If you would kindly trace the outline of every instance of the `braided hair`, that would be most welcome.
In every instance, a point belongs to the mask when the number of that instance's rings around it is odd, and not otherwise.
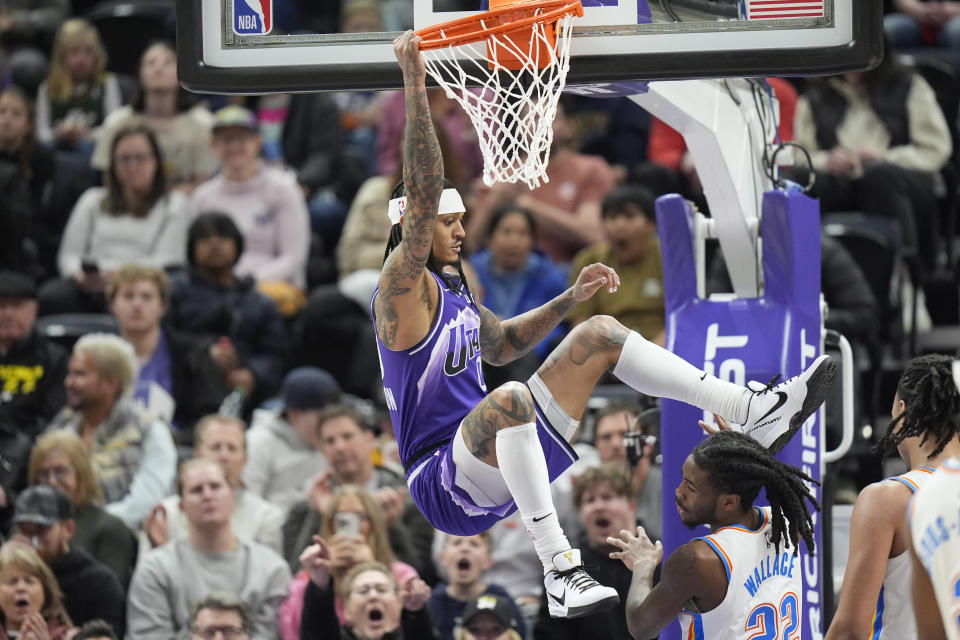
[[[892,453],[900,442],[911,437],[921,437],[921,446],[933,437],[938,447],[928,457],[933,458],[942,452],[945,446],[960,435],[960,395],[952,377],[952,357],[940,354],[918,356],[909,362],[898,383],[896,396],[906,404],[905,410],[892,419],[885,434],[874,448],[884,453]]]
[[[719,492],[739,496],[743,506],[751,506],[759,494],[761,488],[765,488],[772,514],[772,541],[778,554],[781,542],[794,548],[794,556],[799,553],[798,541],[801,536],[812,554],[815,549],[813,516],[805,501],[809,500],[818,511],[821,506],[808,489],[807,483],[817,483],[799,469],[776,459],[770,451],[748,435],[733,431],[720,431],[698,444],[692,453],[694,464],[709,474],[712,484]]]
[[[476,301],[468,283],[462,267],[462,262],[458,261],[456,265],[459,278],[459,283],[443,270],[443,265],[434,256],[431,243],[431,250],[425,266],[430,271],[437,275],[444,283],[448,289],[458,294],[464,292],[471,305],[479,311]],[[385,263],[390,254],[402,242],[402,223],[392,224],[382,263]],[[404,181],[400,180],[394,187],[390,196],[391,200],[405,196]],[[452,182],[443,178],[443,189],[456,188]]]

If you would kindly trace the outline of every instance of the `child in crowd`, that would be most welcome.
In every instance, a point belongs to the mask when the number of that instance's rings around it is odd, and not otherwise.
[[[74,18],[64,22],[56,33],[48,78],[39,87],[36,100],[37,118],[37,137],[41,142],[81,152],[88,158],[93,153],[93,130],[103,122],[108,113],[120,107],[122,102],[119,84],[115,75],[105,71],[107,55],[96,28],[84,19]]]
[[[520,619],[515,615],[512,602],[508,599],[489,594],[484,594],[472,600],[467,604],[463,614],[463,626],[455,640],[521,640],[519,629]]]
[[[438,561],[446,573],[446,582],[441,581],[433,590],[427,605],[435,626],[439,632],[441,640],[454,640],[463,624],[464,611],[469,602],[485,594],[498,596],[510,603],[520,638],[526,637],[524,618],[511,596],[500,585],[484,583],[483,574],[492,565],[490,532],[484,532],[471,536],[461,536],[447,535]]]

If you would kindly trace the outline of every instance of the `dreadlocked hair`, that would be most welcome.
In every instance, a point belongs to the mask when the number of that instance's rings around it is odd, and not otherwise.
[[[813,517],[805,500],[809,500],[817,511],[821,507],[808,488],[808,483],[820,484],[799,469],[776,459],[770,451],[748,435],[732,431],[720,431],[698,444],[692,453],[694,463],[709,474],[713,484],[719,492],[739,496],[744,506],[751,507],[762,487],[770,504],[772,516],[772,541],[778,554],[781,540],[786,548],[792,546],[794,556],[799,552],[798,539],[802,537],[810,553],[815,552],[814,525]]]
[[[429,256],[425,266],[430,271],[437,275],[444,283],[446,287],[455,293],[465,292],[470,304],[479,311],[476,301],[468,283],[462,267],[462,262],[458,262],[456,266],[459,277],[459,283],[454,281],[454,278],[443,270],[444,265],[437,261],[431,248]],[[382,263],[385,263],[390,254],[402,242],[402,223],[392,224]],[[391,200],[405,196],[404,183],[401,179],[394,187],[390,195]],[[443,189],[456,188],[452,182],[443,178]]]
[[[900,442],[911,437],[921,437],[921,446],[933,437],[938,447],[928,456],[933,458],[942,452],[945,446],[960,435],[960,395],[952,377],[952,357],[940,354],[918,356],[909,362],[898,383],[896,397],[905,402],[905,410],[892,419],[885,434],[876,445],[875,450],[885,453],[892,453]]]

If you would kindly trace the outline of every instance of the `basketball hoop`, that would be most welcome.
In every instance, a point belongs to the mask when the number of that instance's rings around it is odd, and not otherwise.
[[[547,181],[546,169],[553,137],[552,124],[568,71],[573,17],[584,15],[580,0],[490,0],[490,11],[421,29],[416,32],[422,39],[420,46],[427,72],[467,113],[477,131],[484,162],[483,181],[490,187],[496,182],[524,182],[532,189]],[[462,48],[471,55],[467,58],[457,58],[455,48]],[[478,45],[485,42],[485,51]]]

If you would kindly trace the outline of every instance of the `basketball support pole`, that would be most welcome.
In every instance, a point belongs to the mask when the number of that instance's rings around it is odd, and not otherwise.
[[[699,230],[708,237],[717,237],[723,250],[735,294],[741,298],[754,298],[762,293],[759,275],[760,245],[757,232],[763,194],[774,186],[762,168],[763,147],[773,141],[765,139],[763,127],[755,111],[750,85],[745,79],[695,80],[650,82],[645,93],[629,96],[632,100],[681,134],[692,156],[712,217],[711,221],[699,216],[706,226]],[[698,275],[698,287],[701,297],[706,292]]]
[[[753,313],[764,319],[766,301],[775,303],[780,293],[764,292],[763,274],[778,259],[764,260],[762,237],[777,235],[769,229],[763,234],[760,225],[764,203],[805,199],[797,193],[770,200],[768,196],[775,186],[764,168],[763,159],[771,155],[774,141],[777,105],[768,105],[765,124],[757,112],[753,86],[746,79],[696,80],[649,82],[645,91],[627,97],[681,133],[692,156],[712,216],[710,220],[698,212],[687,212],[696,266],[696,295],[706,300],[705,240],[718,238],[735,293],[734,306],[755,305]],[[826,463],[841,458],[849,448],[853,433],[853,364],[848,342],[839,335],[843,376],[843,439],[837,450],[825,451],[822,407],[815,422],[812,417],[791,446],[796,452],[783,452],[789,462],[805,467],[810,462],[817,468],[814,477],[825,478]],[[693,304],[676,313],[678,318],[701,316],[702,321],[724,334],[742,334],[738,346],[730,335],[728,346],[716,340],[704,350],[748,370],[763,360],[757,340],[761,334],[777,332],[781,327],[775,325],[767,328],[752,326],[750,311],[736,321],[737,313],[711,310],[709,304],[692,309]],[[814,579],[813,594],[805,583],[802,637],[822,638],[832,613],[831,518],[825,513],[820,519],[818,547],[822,551],[804,565],[804,580]],[[803,361],[824,349],[823,317],[827,310],[821,293],[818,302],[808,302],[820,316],[819,335],[801,338]],[[795,361],[796,341],[784,332],[781,357]],[[816,437],[817,456],[799,452],[799,440]],[[790,219],[776,206],[771,207],[771,224],[775,227]],[[668,336],[668,345],[683,352],[683,339]],[[658,218],[671,209],[670,203],[658,204]],[[819,246],[810,255],[817,261],[808,268],[819,269]],[[807,242],[816,242],[817,232],[811,233],[807,223]],[[816,212],[816,203],[807,202],[804,206]],[[665,540],[666,547],[685,540]],[[701,349],[699,342],[691,351],[691,355]],[[791,228],[800,229],[795,218]],[[724,376],[722,365],[716,374]]]

